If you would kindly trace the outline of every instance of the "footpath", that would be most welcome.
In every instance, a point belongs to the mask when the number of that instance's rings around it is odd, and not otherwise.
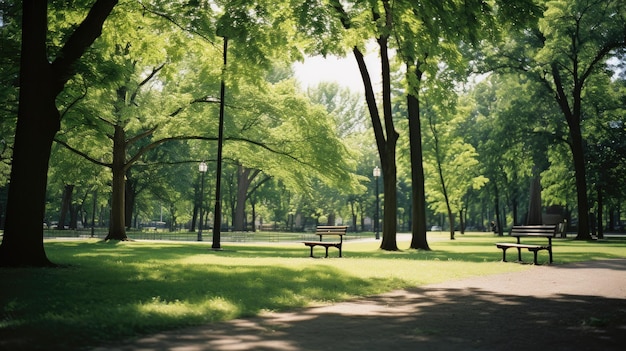
[[[586,350],[621,351],[626,349],[626,258],[561,265],[534,266],[524,272],[500,274],[460,280],[396,291],[336,304],[280,313],[269,313],[255,318],[243,319],[162,333],[121,344],[98,347],[92,351],[119,351],[160,350],[195,351],[275,350],[284,351],[307,350],[340,350],[344,351],[383,350],[423,350],[436,351],[469,350],[495,351],[500,350],[529,350],[539,348],[554,351]]]

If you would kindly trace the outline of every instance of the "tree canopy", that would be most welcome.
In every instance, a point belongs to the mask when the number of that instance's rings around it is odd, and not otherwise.
[[[107,0],[41,3],[32,1],[0,1],[0,71],[2,108],[0,112],[0,226],[4,226],[0,266],[50,265],[43,248],[42,224],[58,214],[62,222],[86,222],[87,212],[108,208],[109,239],[126,239],[126,229],[154,219],[155,207],[166,210],[171,229],[208,224],[211,200],[223,205],[231,227],[246,231],[261,219],[302,231],[312,223],[349,223],[354,230],[367,230],[366,220],[375,217],[373,168],[379,164],[383,172],[383,250],[397,250],[396,235],[401,229],[413,232],[412,249],[429,249],[425,234],[429,225],[447,226],[453,240],[455,231],[496,221],[499,231],[530,218],[530,184],[540,184],[543,213],[561,208],[559,215],[575,225],[578,240],[591,238],[593,221],[609,228],[619,226],[626,190],[622,188],[625,123],[623,119],[626,4],[618,0],[480,1],[211,1],[117,1]],[[303,91],[290,66],[310,55],[354,55],[365,86],[363,97],[327,82]],[[381,91],[376,90],[364,57],[376,54],[382,72]],[[219,116],[224,117],[224,171],[216,166]],[[221,198],[208,199],[200,187],[217,184],[218,172],[226,177]],[[204,160],[210,166],[201,178],[196,166]]]

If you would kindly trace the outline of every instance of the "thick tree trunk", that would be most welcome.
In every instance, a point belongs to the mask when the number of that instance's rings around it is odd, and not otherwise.
[[[49,87],[52,79],[52,72],[46,56],[47,2],[35,1],[24,1],[23,10],[22,54],[21,59],[19,105],[9,189],[7,202],[5,230],[0,250],[0,266],[51,266],[43,246],[43,224],[48,165],[54,136],[59,129],[59,114],[55,104],[55,95]]]
[[[81,206],[79,205],[70,205],[70,209],[69,213],[70,213],[69,225],[69,229],[74,230],[78,229],[78,221],[79,213],[81,210]]]
[[[430,250],[427,240],[426,209],[423,161],[421,133],[420,110],[418,97],[409,94],[407,97],[409,128],[410,151],[412,178],[412,238],[410,248],[419,249]],[[416,88],[415,94],[418,93]]]
[[[122,126],[115,126],[112,169],[112,188],[111,211],[110,217],[109,232],[105,240],[129,240],[126,234],[125,219],[125,160],[126,154],[125,133]]]
[[[70,37],[56,60],[51,65],[47,56],[47,1],[23,0],[22,5],[22,45],[20,61],[20,86],[18,116],[13,153],[13,157],[7,203],[5,229],[2,243],[0,247],[0,266],[50,266],[51,262],[47,258],[43,245],[43,222],[49,160],[53,140],[60,127],[59,114],[55,104],[56,97],[63,88],[67,79],[71,77],[72,65],[101,33],[102,24],[118,0],[98,0],[93,6],[86,18]]]
[[[254,179],[259,173],[259,170],[252,172],[252,170],[239,165],[238,168],[237,193],[236,204],[234,214],[234,231],[243,231],[246,229],[245,222],[245,206],[248,195],[248,191],[251,183]]]
[[[124,193],[125,201],[125,206],[124,210],[125,214],[125,227],[128,229],[132,227],[132,220],[135,204],[135,200],[137,196],[136,188],[137,182],[136,180],[129,177],[127,177],[125,183],[125,189]]]
[[[385,158],[389,162],[382,162],[383,180],[383,212],[382,235],[381,249],[391,251],[396,251],[398,250],[396,238],[397,226],[397,220],[396,216],[397,212],[397,185],[396,187],[397,179],[397,170],[395,160],[395,147],[392,156],[388,154]]]

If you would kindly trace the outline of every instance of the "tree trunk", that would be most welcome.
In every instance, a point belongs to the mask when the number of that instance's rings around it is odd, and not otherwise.
[[[495,213],[496,221],[495,226],[496,224],[496,232],[498,236],[503,236],[503,229],[501,223],[500,212],[499,203],[500,205],[499,196],[499,191],[498,187],[494,182],[494,194],[495,192],[494,201]]]
[[[128,229],[132,227],[132,219],[134,211],[137,194],[136,187],[137,189],[137,181],[128,176],[125,182],[125,189],[124,193],[125,201],[125,205],[124,209],[125,215],[125,227]]]
[[[70,210],[72,200],[72,196],[74,185],[72,184],[67,184],[64,186],[61,204],[61,208],[60,212],[57,230],[62,230],[66,229],[65,222],[66,224],[67,215]]]
[[[252,232],[256,232],[256,200],[255,202],[252,198],[250,202],[251,203],[251,207],[252,225]]]
[[[248,191],[251,183],[255,177],[259,174],[259,171],[253,171],[240,165],[238,166],[237,191],[236,205],[234,213],[234,231],[245,231],[245,206],[247,198]]]
[[[527,217],[525,221],[525,225],[539,225],[543,224],[541,202],[541,191],[540,176],[536,175],[532,179],[529,191],[529,204]]]
[[[355,208],[355,201],[350,201],[350,207],[352,222],[352,229],[355,233],[356,232],[358,231],[357,226],[357,216]]]
[[[78,229],[78,221],[79,213],[81,210],[81,206],[77,205],[70,205],[69,214],[70,212],[69,229],[75,230]],[[81,223],[85,223],[84,221]]]
[[[441,151],[439,146],[439,142],[437,129],[431,117],[429,120],[431,131],[432,131],[435,148],[435,152],[436,164],[442,192],[446,206],[450,230],[450,240],[454,240],[455,229],[454,228],[454,214],[451,208],[446,184],[442,165],[443,161],[441,155]]]
[[[513,224],[514,225],[518,224],[518,201],[515,197],[510,201],[511,203],[512,214],[513,222],[512,220]]]
[[[363,54],[357,46],[353,46],[353,53],[358,65],[361,76],[364,84],[365,98],[372,123],[384,178],[384,194],[383,239],[381,243],[381,250],[397,250],[396,235],[397,224],[396,219],[397,206],[396,199],[396,179],[395,148],[398,137],[394,127],[391,105],[391,97],[390,74],[387,44],[391,26],[391,15],[388,0],[383,0],[384,14],[385,14],[384,23],[380,36],[377,40],[380,50],[383,93],[383,109],[387,139],[381,121],[371,80]],[[338,14],[345,29],[352,29],[349,17],[339,2],[335,2],[331,5]],[[374,22],[381,18],[377,9],[373,11]]]
[[[600,239],[604,239],[604,235],[603,214],[603,189],[602,187],[599,183],[597,186],[597,222],[596,220],[597,226],[597,238]]]
[[[115,129],[113,147],[112,178],[112,188],[111,211],[110,217],[109,232],[105,240],[129,240],[126,234],[125,217],[125,159],[126,155],[125,132],[122,126],[115,125]]]
[[[193,207],[193,211],[191,223],[190,232],[195,232],[199,209],[199,204],[197,203],[195,203]]]
[[[587,192],[585,167],[583,145],[582,137],[580,133],[580,126],[578,126],[578,132],[571,132],[572,127],[570,125],[570,134],[572,134],[572,144],[571,148],[574,160],[575,178],[577,195],[578,217],[578,230],[576,238],[578,240],[590,240],[592,239],[589,228],[588,214],[589,210]]]
[[[556,89],[556,99],[559,106],[564,115],[569,127],[570,144],[574,166],[577,196],[578,216],[578,230],[576,240],[592,240],[589,230],[589,206],[588,202],[587,191],[583,140],[580,126],[581,116],[581,97],[583,81],[577,80],[578,71],[574,72],[575,78],[572,96],[573,110],[570,109],[569,100],[565,93],[558,66],[555,62],[552,66],[552,75]]]
[[[412,180],[412,238],[410,248],[419,249],[430,250],[427,240],[426,209],[423,161],[421,133],[420,110],[418,97],[408,93],[407,97],[408,111],[409,133]],[[419,94],[416,88],[413,94]]]
[[[385,23],[382,29],[383,32],[377,40],[380,50],[381,69],[382,81],[382,93],[384,125],[386,140],[381,132],[375,133],[380,157],[383,174],[383,187],[384,191],[383,206],[383,225],[381,249],[392,251],[398,251],[396,239],[397,227],[397,177],[396,154],[396,146],[399,135],[394,129],[391,95],[391,87],[390,68],[388,52],[388,42],[389,32],[392,26],[390,5],[388,0],[383,0],[384,16]]]
[[[55,96],[49,87],[52,72],[46,56],[47,2],[35,1],[24,1],[23,8],[22,53],[21,59],[19,105],[12,164],[7,202],[5,231],[0,250],[0,266],[50,266],[51,262],[47,258],[43,245],[43,230],[44,212],[48,165],[53,139],[59,128],[59,114],[55,104]]]
[[[464,234],[465,232],[465,217],[464,219],[465,212],[462,210],[460,210],[459,213],[460,231],[461,234]]]
[[[112,0],[98,0],[93,6],[86,18],[70,37],[58,58],[50,65],[47,55],[47,1],[23,0],[22,5],[22,44],[20,62],[20,85],[18,114],[7,203],[5,229],[2,243],[0,247],[0,266],[52,266],[46,255],[43,244],[43,227],[48,166],[53,139],[60,127],[59,113],[55,104],[55,100],[72,73],[72,65],[101,33],[102,24],[117,2]]]

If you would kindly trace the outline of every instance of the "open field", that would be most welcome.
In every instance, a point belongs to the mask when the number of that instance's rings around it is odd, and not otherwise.
[[[47,239],[45,245],[50,260],[62,266],[48,269],[0,269],[0,349],[50,349],[51,344],[60,349],[78,349],[113,340],[118,340],[182,327],[257,315],[265,311],[287,311],[307,306],[324,304],[406,288],[475,276],[527,270],[531,265],[501,262],[501,251],[495,248],[493,242],[513,239],[484,233],[457,234],[455,241],[447,240],[448,233],[429,233],[429,241],[432,251],[406,250],[409,243],[401,235],[397,245],[404,251],[385,252],[378,249],[380,242],[372,240],[354,240],[344,243],[344,258],[335,258],[338,251],[330,249],[330,259],[312,259],[308,257],[309,249],[297,242],[223,243],[223,251],[212,251],[210,242],[141,241],[129,242],[105,242],[95,239]],[[553,240],[555,265],[582,261],[626,257],[626,239],[612,238],[607,240],[588,242],[560,239]],[[540,252],[539,263],[547,263],[547,253]],[[531,261],[532,253],[523,252],[524,260]]]

